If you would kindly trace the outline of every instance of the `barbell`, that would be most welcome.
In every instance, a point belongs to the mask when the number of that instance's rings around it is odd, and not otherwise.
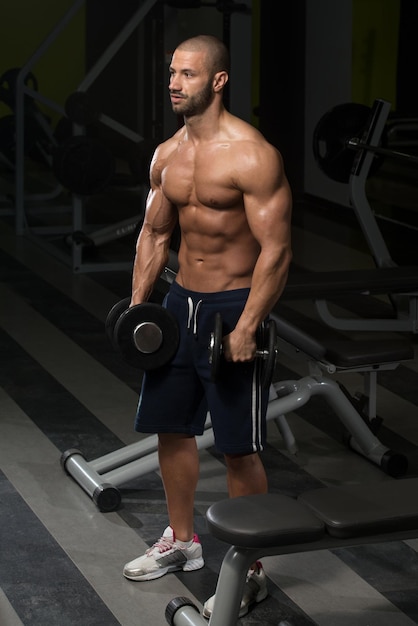
[[[383,131],[379,145],[372,146],[361,140],[370,122],[372,112],[370,107],[357,103],[345,103],[336,106],[322,116],[316,126],[313,135],[313,151],[316,162],[322,171],[330,178],[338,182],[349,183],[350,175],[356,157],[356,153],[360,150],[366,150],[375,154],[369,173],[373,175],[380,167],[385,157],[404,160],[410,163],[418,163],[418,156],[394,150],[388,147],[387,134]]]

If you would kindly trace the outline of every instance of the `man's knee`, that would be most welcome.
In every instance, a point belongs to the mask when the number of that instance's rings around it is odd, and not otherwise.
[[[224,454],[224,456],[227,468],[232,470],[236,469],[240,469],[248,467],[253,467],[259,465],[261,462],[259,456],[257,452],[252,452],[245,454]]]

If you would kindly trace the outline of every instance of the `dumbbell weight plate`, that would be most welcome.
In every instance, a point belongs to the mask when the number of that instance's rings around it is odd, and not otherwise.
[[[122,300],[117,302],[110,310],[107,316],[105,323],[105,332],[112,346],[116,349],[118,349],[114,334],[115,330],[116,323],[122,313],[128,309],[130,302],[130,296]]]
[[[262,384],[264,388],[269,388],[272,382],[277,355],[277,327],[274,320],[270,319],[267,323],[266,328],[267,342],[266,340],[268,354],[263,361],[262,370]]]
[[[133,366],[146,371],[158,369],[169,362],[174,356],[178,348],[179,338],[179,332],[177,323],[173,315],[159,304],[151,303],[145,303],[128,308],[120,315],[115,325],[114,336],[114,343],[126,362]],[[155,350],[150,350],[150,344],[154,345]],[[158,340],[154,339],[157,335]]]
[[[65,112],[67,116],[72,122],[82,126],[88,126],[95,123],[99,120],[100,114],[93,106],[87,93],[83,92],[74,92],[68,96],[64,106]]]
[[[265,331],[261,334],[261,342],[265,347],[266,355],[259,355],[255,358],[261,358],[261,381],[264,388],[269,388],[271,384],[275,366],[277,353],[277,329],[275,321],[271,319],[267,323]],[[211,379],[214,383],[218,378],[221,364],[222,346],[222,321],[221,314],[217,313],[215,319],[215,328],[211,335],[209,350],[209,361],[211,365]]]
[[[54,148],[52,156],[52,166],[53,172],[61,185],[77,195],[86,196],[95,194],[100,192],[109,184],[115,173],[115,160],[111,150],[99,140],[93,137],[81,135],[67,137]]]

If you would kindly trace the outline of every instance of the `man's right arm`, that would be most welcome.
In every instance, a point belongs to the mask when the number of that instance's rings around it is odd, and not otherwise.
[[[169,249],[171,236],[177,222],[178,216],[176,209],[169,200],[165,197],[161,187],[161,162],[158,157],[158,148],[153,158],[150,171],[150,189],[147,199],[144,220],[136,244],[136,251],[133,269],[131,305],[139,304],[148,300],[151,294],[155,284],[168,261]]]

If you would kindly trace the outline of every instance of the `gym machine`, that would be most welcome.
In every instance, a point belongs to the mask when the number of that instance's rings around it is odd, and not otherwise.
[[[17,235],[26,235],[33,238],[47,249],[50,253],[71,266],[74,272],[93,272],[107,270],[131,270],[132,261],[118,261],[86,262],[83,253],[86,247],[97,246],[133,233],[142,219],[148,187],[148,179],[137,184],[139,213],[131,218],[93,231],[86,226],[85,215],[86,196],[101,190],[110,182],[115,170],[112,155],[101,142],[88,134],[88,127],[93,123],[99,123],[136,145],[141,158],[148,158],[150,147],[141,135],[117,121],[90,108],[86,94],[89,88],[138,26],[148,15],[157,4],[157,0],[144,0],[138,9],[79,84],[76,93],[69,96],[64,107],[44,96],[30,85],[28,79],[35,65],[43,56],[82,7],[87,0],[76,0],[38,49],[18,72],[16,78],[16,105],[15,114],[16,136],[15,177],[15,227]],[[49,200],[62,192],[68,182],[71,192],[71,206],[72,222],[70,226],[31,226],[27,214],[31,210],[25,191],[25,165],[26,111],[28,102],[40,102],[71,122],[71,136],[61,143],[55,141],[52,168],[56,176],[56,187],[52,195],[31,194],[32,202]],[[57,239],[66,241],[66,246],[55,245],[53,241]]]
[[[313,149],[316,160],[321,170],[332,179],[349,185],[350,202],[372,254],[376,268],[368,270],[359,270],[300,273],[290,275],[284,296],[290,298],[313,297],[319,316],[331,328],[342,330],[389,331],[418,333],[418,266],[399,267],[393,260],[380,230],[366,194],[366,182],[370,173],[377,170],[384,158],[401,160],[414,166],[418,166],[418,156],[387,147],[386,133],[388,116],[391,108],[390,102],[377,98],[371,108],[353,103],[339,105],[323,116],[318,123],[313,136]],[[346,294],[386,295],[389,299],[393,314],[389,317],[363,319],[359,317],[352,318],[337,317],[329,308],[328,301],[336,296]],[[410,126],[412,120],[396,120],[391,123],[390,132],[393,137],[403,125]]]
[[[20,68],[11,68],[3,73],[0,78],[0,101],[8,107],[9,112],[0,119],[0,159],[2,183],[5,191],[4,198],[9,208],[1,212],[4,215],[13,215],[13,211],[9,207],[13,205],[14,199],[14,188],[11,181],[16,171],[16,83]],[[57,143],[48,117],[41,111],[32,98],[26,95],[25,106],[25,132],[24,155],[33,160],[51,169],[52,165],[51,151]],[[40,183],[33,174],[28,173],[27,177],[37,189],[36,193],[25,193],[25,200],[28,204],[35,199],[45,202],[59,197],[62,191],[62,187],[58,181],[53,179],[43,182],[44,191],[39,191]],[[24,78],[25,86],[33,91],[38,93],[38,82],[36,76],[30,71]]]

